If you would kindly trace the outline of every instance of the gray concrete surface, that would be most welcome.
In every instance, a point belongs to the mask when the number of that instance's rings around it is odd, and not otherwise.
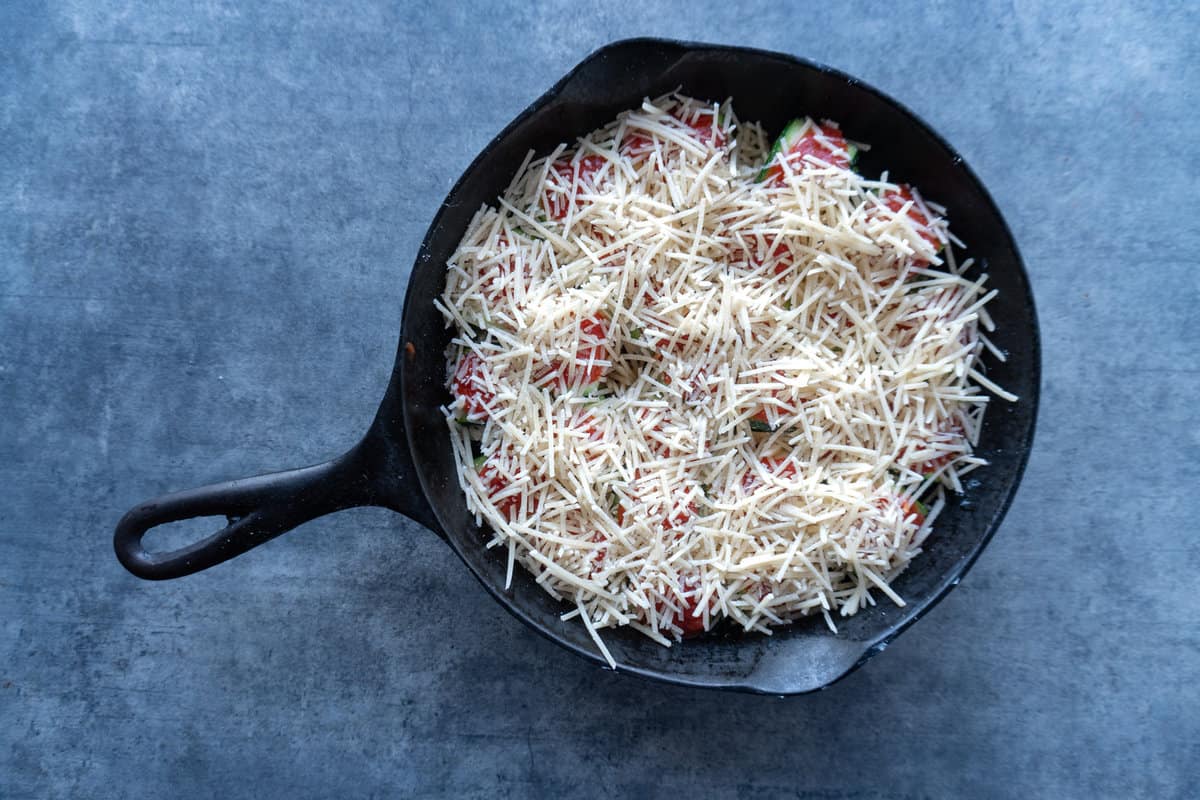
[[[937,3],[909,10],[879,5],[615,1],[600,6],[497,4],[474,10],[377,2],[8,2],[0,13],[0,797],[800,797],[1197,797],[1200,775],[1198,469],[1198,229],[1196,203],[1200,15],[1193,4]],[[838,66],[902,99],[948,137],[982,176],[1010,220],[1033,277],[1043,325],[1046,375],[1039,438],[1022,491],[999,535],[960,589],[877,659],[827,693],[790,700],[669,689],[599,670],[543,641],[497,608],[436,537],[381,509],[327,517],[215,571],[174,583],[144,584],[121,570],[110,553],[110,527],[129,505],[165,490],[317,461],[344,449],[368,421],[387,379],[408,268],[425,227],[448,186],[497,129],[593,47],[644,33],[784,49]]]

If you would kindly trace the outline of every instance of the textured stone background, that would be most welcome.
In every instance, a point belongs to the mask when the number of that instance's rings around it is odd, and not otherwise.
[[[1197,491],[1200,456],[1196,197],[1200,16],[1191,4],[937,3],[908,11],[870,4],[605,2],[599,9],[497,3],[474,13],[433,4],[196,1],[7,3],[0,16],[0,797],[30,797],[705,796],[838,798],[1034,796],[1197,797],[1200,768]],[[989,186],[1012,225],[1034,281],[1044,331],[1045,383],[1039,438],[1023,487],[1002,530],[962,587],[879,658],[824,694],[787,700],[679,690],[603,672],[525,630],[491,601],[438,538],[389,512],[363,509],[323,519],[248,556],[191,579],[154,585],[127,576],[110,554],[110,528],[127,506],[165,490],[322,460],[347,446],[368,421],[388,377],[408,268],[427,223],[451,182],[498,129],[592,48],[618,37],[652,34],[746,44],[798,53],[849,71],[909,104],[956,145]]]

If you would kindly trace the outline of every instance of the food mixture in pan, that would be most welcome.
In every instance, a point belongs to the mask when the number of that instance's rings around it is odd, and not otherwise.
[[[772,145],[759,125],[738,120],[729,101],[719,105],[671,94],[621,114],[614,122],[539,159],[530,154],[498,204],[480,209],[450,261],[440,309],[455,332],[449,356],[447,420],[468,508],[495,533],[488,545],[507,548],[510,577],[517,562],[550,594],[569,603],[611,663],[598,629],[628,625],[664,645],[711,629],[723,620],[761,633],[804,615],[821,614],[829,626],[882,598],[901,606],[905,601],[889,584],[921,550],[935,525],[946,488],[960,492],[963,475],[986,463],[972,453],[990,394],[1016,400],[985,377],[979,359],[985,350],[1004,358],[988,340],[986,275],[964,277],[971,262],[954,263],[945,209],[923,198],[916,187],[855,172],[860,145],[846,140],[835,121],[796,118]]]

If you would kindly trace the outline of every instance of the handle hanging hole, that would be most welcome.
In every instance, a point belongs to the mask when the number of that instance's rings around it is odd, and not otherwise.
[[[142,545],[149,554],[159,554],[174,551],[191,545],[232,524],[226,516],[217,515],[191,518],[162,524],[148,530],[142,540]]]

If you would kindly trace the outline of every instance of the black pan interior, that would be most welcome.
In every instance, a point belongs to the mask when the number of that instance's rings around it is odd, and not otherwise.
[[[504,590],[505,554],[482,547],[489,535],[473,523],[455,479],[449,440],[438,407],[448,401],[443,353],[451,335],[431,302],[444,288],[444,266],[474,213],[504,190],[529,149],[541,154],[603,124],[645,98],[681,88],[684,93],[713,101],[731,97],[740,119],[761,121],[772,135],[791,117],[805,114],[839,121],[846,136],[872,145],[859,164],[866,175],[887,168],[895,179],[916,183],[924,195],[948,207],[953,228],[1000,293],[990,308],[999,327],[992,340],[1009,355],[1006,364],[988,360],[989,374],[1022,398],[1016,405],[995,400],[988,413],[979,450],[992,464],[976,473],[967,495],[950,503],[923,553],[894,584],[909,605],[901,610],[886,602],[839,623],[839,635],[831,635],[820,620],[807,620],[765,635],[707,637],[664,648],[631,631],[607,631],[604,638],[620,669],[675,682],[781,694],[809,691],[837,679],[878,650],[955,585],[992,535],[1013,496],[1031,446],[1039,381],[1039,348],[1036,317],[1028,282],[1011,234],[989,195],[959,156],[927,126],[897,103],[844,74],[781,54],[739,48],[634,39],[609,46],[590,56],[495,138],[464,173],[432,223],[412,271],[403,318],[402,349],[410,342],[416,352],[402,358],[380,417],[403,415],[417,475],[449,542],[486,587],[513,613],[564,646],[596,660],[600,658],[583,625],[558,619],[569,608],[551,599],[520,569],[510,590]]]

